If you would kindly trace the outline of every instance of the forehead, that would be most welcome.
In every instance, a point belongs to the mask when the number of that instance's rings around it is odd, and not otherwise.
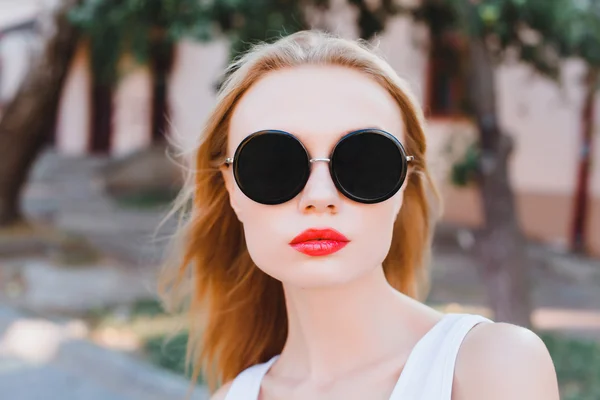
[[[310,147],[335,140],[349,131],[366,128],[377,128],[385,130],[402,140],[403,136],[403,124],[400,108],[389,93],[373,79],[367,75],[349,68],[332,66],[303,66],[270,72],[252,86],[239,101],[230,120],[229,133],[229,151],[233,151],[245,137],[254,132],[267,129],[283,130],[294,134]]]

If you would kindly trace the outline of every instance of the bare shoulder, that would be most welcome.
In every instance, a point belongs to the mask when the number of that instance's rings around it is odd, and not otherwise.
[[[233,381],[230,381],[222,386],[211,396],[210,400],[225,400]]]
[[[543,341],[534,333],[527,329],[506,323],[481,323],[468,334],[463,343],[457,360],[453,393],[453,400],[487,399],[492,400],[501,399],[558,400],[559,396],[557,380],[553,362]]]

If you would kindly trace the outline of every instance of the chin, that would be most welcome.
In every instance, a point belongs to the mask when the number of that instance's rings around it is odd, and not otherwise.
[[[279,276],[272,275],[286,286],[302,288],[323,288],[342,285],[352,281],[369,272],[362,269],[354,269],[346,261],[345,263],[338,259],[325,260],[324,258],[317,260],[308,260],[304,262],[294,264],[289,270],[283,271],[279,271]]]

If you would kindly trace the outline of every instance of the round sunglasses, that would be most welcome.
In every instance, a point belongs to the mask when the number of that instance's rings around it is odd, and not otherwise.
[[[382,202],[393,196],[402,186],[406,177],[409,162],[413,160],[414,156],[407,156],[403,145],[390,133],[377,129],[364,129],[351,132],[343,136],[334,147],[329,158],[311,158],[303,144],[292,134],[277,130],[266,130],[253,133],[244,139],[237,148],[233,157],[225,159],[225,165],[233,167],[233,175],[240,189],[247,197],[256,202],[268,205],[282,204],[296,197],[304,188],[310,176],[311,164],[317,162],[328,162],[331,178],[337,189],[347,198],[360,203],[370,204]]]

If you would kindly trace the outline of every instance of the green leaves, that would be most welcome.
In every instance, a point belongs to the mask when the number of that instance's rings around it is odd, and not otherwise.
[[[600,1],[588,0],[482,0],[475,2],[468,0],[424,0],[423,4],[414,14],[429,25],[433,35],[444,35],[450,32],[483,38],[489,43],[495,44],[490,48],[501,61],[507,49],[517,50],[522,61],[528,64],[540,73],[554,80],[559,79],[562,60],[571,57],[578,57],[594,67],[600,67]]]
[[[118,78],[118,64],[123,54],[132,54],[137,62],[143,64],[148,62],[152,47],[163,43],[172,44],[185,37],[191,37],[200,40],[208,40],[212,38],[213,26],[208,5],[198,0],[84,0],[80,5],[71,10],[69,17],[72,23],[81,29],[90,41],[92,65],[95,73],[95,78],[104,83],[114,83]]]
[[[561,390],[561,399],[568,400],[595,400],[600,398],[600,382],[597,377],[600,376],[600,344],[590,340],[585,341],[581,340],[570,339],[552,334],[546,333],[541,336],[545,343],[552,357],[556,370]]]
[[[460,187],[468,186],[470,184],[476,181],[479,169],[479,147],[477,143],[472,143],[467,148],[463,157],[455,162],[452,166],[450,179],[453,184]]]
[[[478,7],[478,13],[484,25],[491,26],[497,23],[500,17],[500,12],[501,12],[499,4],[496,3],[484,4]]]
[[[218,30],[229,38],[231,43],[231,58],[235,58],[240,53],[245,51],[253,44],[260,41],[268,42],[287,34],[308,28],[304,15],[304,10],[298,1],[280,0],[212,0],[211,5],[211,18],[215,23]],[[315,0],[306,4],[316,3]]]
[[[569,44],[575,55],[583,59],[595,68],[600,68],[600,3],[596,1],[584,1],[580,0],[574,2],[577,11],[572,15],[572,23],[568,25],[569,40]]]
[[[329,0],[306,0],[302,2],[287,0],[85,0],[69,14],[71,21],[88,35],[92,44],[94,66],[103,80],[110,81],[117,79],[117,62],[124,53],[131,53],[140,64],[147,62],[152,44],[162,40],[171,44],[185,37],[203,41],[210,40],[223,33],[231,40],[231,56],[234,57],[257,41],[268,41],[309,27],[305,19],[305,7],[324,9],[329,8]],[[495,46],[496,55],[501,58],[507,48],[519,49],[521,59],[546,76],[557,79],[560,68],[560,58],[578,57],[595,66],[600,66],[600,2],[589,0],[482,0],[475,2],[468,0],[423,0],[422,6],[412,12],[414,17],[429,24],[433,35],[444,35],[448,32],[463,35],[474,35],[491,39]],[[366,0],[348,0],[358,11],[358,23],[361,36],[367,39],[383,30],[388,19],[399,11],[393,0],[382,0],[375,6]]]

